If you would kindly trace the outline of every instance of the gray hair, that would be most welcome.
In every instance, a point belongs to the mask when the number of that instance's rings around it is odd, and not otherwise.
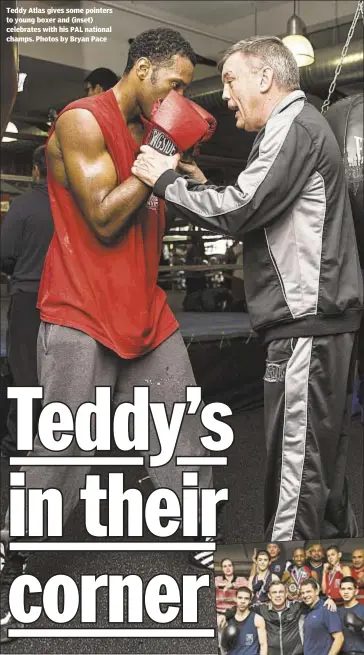
[[[277,85],[282,88],[292,91],[300,88],[300,79],[298,66],[292,53],[278,37],[266,36],[257,36],[242,40],[227,49],[218,63],[218,69],[220,73],[225,63],[230,56],[238,52],[248,58],[248,66],[254,71],[266,65],[272,68]],[[259,60],[261,65],[257,68],[250,59],[254,57]]]

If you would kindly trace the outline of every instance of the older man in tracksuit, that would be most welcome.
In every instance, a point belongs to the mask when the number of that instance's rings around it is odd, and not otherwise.
[[[303,655],[304,651],[303,644],[303,629],[304,617],[308,610],[306,605],[300,601],[289,601],[287,598],[287,588],[280,580],[271,582],[268,590],[269,602],[265,603],[258,603],[251,605],[251,610],[259,615],[264,619],[267,635],[268,651],[269,655]],[[333,600],[326,598],[323,598],[325,608],[332,612],[336,612],[336,606]],[[225,620],[229,621],[236,611],[236,607],[226,610]]]
[[[237,128],[258,132],[246,166],[234,185],[220,187],[209,184],[199,169],[183,169],[189,176],[176,172],[178,157],[168,158],[144,146],[131,171],[153,188],[156,195],[165,199],[167,207],[199,226],[243,240],[245,292],[252,326],[264,341],[268,351],[265,378],[265,411],[267,454],[265,509],[265,539],[279,541],[356,536],[356,521],[350,506],[345,473],[349,443],[347,419],[355,358],[355,344],[362,313],[363,286],[350,204],[340,149],[332,131],[324,117],[308,101],[299,86],[299,72],[293,56],[277,37],[256,37],[238,43],[226,52],[219,65],[224,86],[223,97],[235,114]]]

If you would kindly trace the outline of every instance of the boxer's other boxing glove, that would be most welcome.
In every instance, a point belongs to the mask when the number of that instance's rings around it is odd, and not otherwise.
[[[344,625],[352,632],[356,632],[364,636],[364,620],[353,612],[347,611],[344,616]]]
[[[195,111],[197,111],[202,118],[208,124],[208,128],[206,132],[196,143],[196,145],[201,143],[206,142],[211,138],[215,131],[217,126],[217,122],[215,118],[208,112],[202,107],[196,103],[186,98],[187,102],[189,102],[193,107]]]
[[[209,128],[205,135],[193,146],[189,149],[184,151],[180,161],[187,163],[192,163],[195,157],[200,154],[199,145],[209,140],[216,130],[217,122],[204,108],[199,105],[188,99],[187,99],[194,107],[199,113],[209,124]]]
[[[216,119],[197,104],[172,90],[164,100],[155,104],[150,121],[142,118],[145,128],[145,136],[142,143],[150,146],[159,152],[171,156],[177,153],[181,153],[190,149],[197,144],[209,140],[216,129]]]

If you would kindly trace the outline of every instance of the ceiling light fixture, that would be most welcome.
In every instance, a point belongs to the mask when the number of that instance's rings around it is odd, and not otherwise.
[[[10,122],[7,125],[5,132],[8,133],[18,133],[18,129],[14,123]],[[3,136],[2,141],[3,142],[11,142],[17,140],[15,139],[7,136]]]
[[[25,73],[20,73],[19,71],[18,76],[18,92],[22,92],[23,90],[25,80],[27,76],[27,74]]]
[[[298,67],[303,67],[313,63],[315,57],[313,47],[310,41],[304,34],[306,30],[304,22],[296,13],[296,0],[294,0],[294,12],[287,24],[287,35],[282,40],[285,45],[293,54],[297,63]]]

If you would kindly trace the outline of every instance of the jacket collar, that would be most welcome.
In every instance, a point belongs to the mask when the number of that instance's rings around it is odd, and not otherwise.
[[[305,93],[301,90],[297,90],[288,94],[273,110],[264,126],[260,130],[255,137],[252,149],[248,158],[248,164],[251,160],[252,154],[255,145],[257,147],[263,137],[267,125],[271,119],[273,117],[283,111],[293,103],[299,100],[306,99]]]
[[[291,603],[289,602],[291,601],[287,600],[286,601],[285,607],[281,610],[276,610],[271,602],[268,603],[268,607],[269,611],[275,611],[273,612],[283,611],[283,612],[290,608]]]
[[[288,107],[295,102],[299,100],[306,99],[306,96],[304,92],[300,90],[296,90],[288,94],[272,111],[267,121],[257,134],[254,141],[254,144],[258,143],[265,131],[267,125],[272,118],[283,111]]]
[[[322,607],[323,606],[325,601],[321,598],[319,598],[318,602],[312,607],[308,607],[308,612],[310,612],[318,609]]]
[[[272,117],[276,115],[285,109],[293,103],[299,100],[306,99],[305,93],[301,90],[296,90],[286,95],[283,99],[273,110],[268,120]]]

